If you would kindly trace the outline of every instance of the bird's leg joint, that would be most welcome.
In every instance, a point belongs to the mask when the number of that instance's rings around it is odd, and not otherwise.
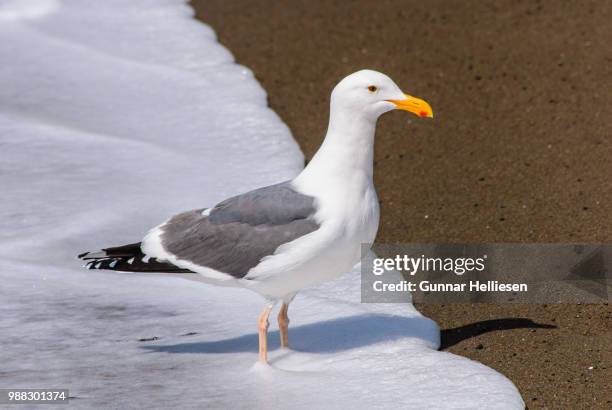
[[[278,320],[279,325],[285,327],[289,325],[290,321],[289,316],[288,318],[287,311],[282,309],[280,313],[279,311]]]
[[[270,313],[272,309],[271,305],[264,308],[258,319],[258,326],[260,331],[267,331],[269,326],[269,322],[268,320]]]
[[[267,315],[266,317],[260,317],[258,323],[260,332],[261,331],[267,331],[269,327],[269,323]]]

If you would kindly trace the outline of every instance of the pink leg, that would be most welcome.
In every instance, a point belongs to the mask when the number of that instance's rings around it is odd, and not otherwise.
[[[289,347],[288,338],[288,327],[289,323],[288,312],[288,304],[283,302],[278,315],[278,322],[280,333],[280,337],[281,347]]]
[[[272,309],[273,305],[267,305],[264,309],[260,315],[258,320],[259,338],[259,361],[267,364],[267,333],[269,325],[268,319]]]

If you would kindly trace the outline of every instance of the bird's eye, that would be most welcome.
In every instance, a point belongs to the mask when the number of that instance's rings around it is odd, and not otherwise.
[[[368,90],[373,93],[374,92],[378,91],[377,90],[377,87],[373,85],[369,85],[371,86],[368,86]]]

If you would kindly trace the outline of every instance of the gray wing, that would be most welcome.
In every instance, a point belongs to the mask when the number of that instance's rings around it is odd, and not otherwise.
[[[194,210],[177,215],[161,227],[162,231],[160,236],[162,247],[179,259],[229,274],[237,278],[242,278],[266,256],[272,255],[279,246],[316,230],[320,227],[312,218],[316,211],[314,198],[295,191],[289,181],[258,189],[226,200],[216,205],[207,216],[203,214],[204,209]]]

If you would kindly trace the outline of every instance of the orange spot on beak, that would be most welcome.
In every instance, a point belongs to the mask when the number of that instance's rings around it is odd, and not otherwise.
[[[406,99],[400,100],[386,100],[396,105],[396,109],[404,110],[410,112],[419,117],[424,118],[433,118],[433,112],[429,104],[425,101],[421,99],[405,94]]]

